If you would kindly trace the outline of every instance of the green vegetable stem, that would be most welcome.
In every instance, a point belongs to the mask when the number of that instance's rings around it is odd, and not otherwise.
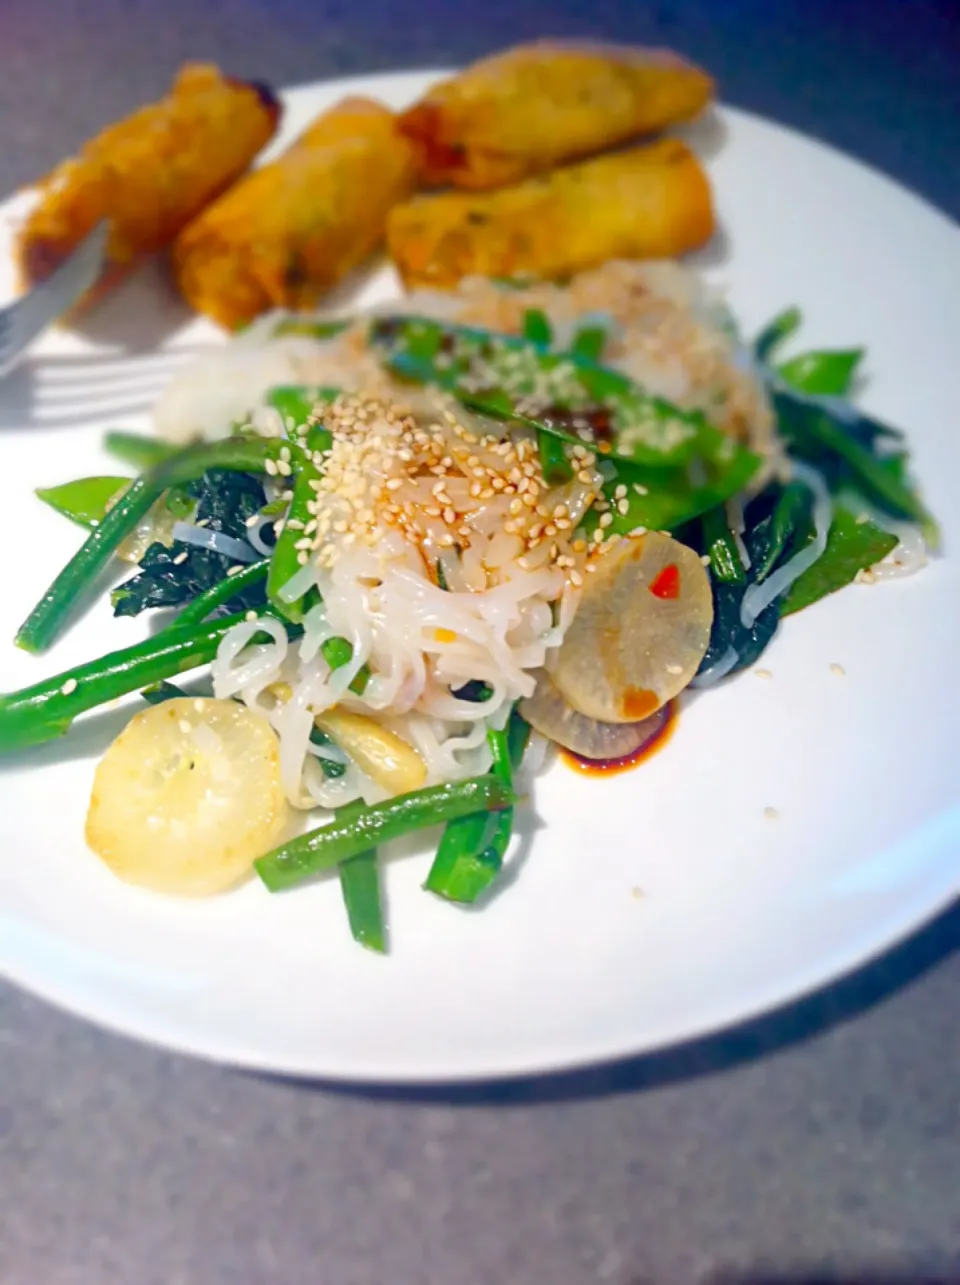
[[[316,874],[357,856],[389,840],[478,811],[495,811],[516,803],[513,791],[494,775],[488,775],[422,789],[363,809],[346,820],[335,817],[331,823],[291,840],[255,861],[255,868],[266,887],[273,893],[291,887]]]

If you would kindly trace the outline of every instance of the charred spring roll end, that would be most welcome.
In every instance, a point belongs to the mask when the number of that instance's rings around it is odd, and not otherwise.
[[[19,232],[15,252],[24,290],[48,278],[100,220],[107,219],[111,227],[103,275],[74,311],[82,313],[120,281],[144,258],[166,247],[199,210],[236,180],[275,132],[281,116],[281,103],[266,84],[225,77],[212,65],[185,65],[167,97],[108,127],[37,183],[38,200]]]
[[[702,246],[712,234],[715,223],[710,183],[692,151],[678,140],[666,139],[650,145],[602,157],[487,194],[450,193],[417,197],[391,211],[387,232],[388,251],[406,286],[450,287],[466,276],[560,278],[615,258],[648,259],[675,257]]]

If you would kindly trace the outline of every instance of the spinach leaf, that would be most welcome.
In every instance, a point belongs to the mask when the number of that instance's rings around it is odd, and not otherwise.
[[[230,556],[175,540],[170,548],[156,542],[148,548],[141,562],[139,573],[113,591],[111,598],[116,616],[134,616],[147,609],[176,606],[188,602],[223,579],[234,562]],[[211,470],[184,488],[197,502],[196,522],[203,522],[208,529],[239,539],[246,537],[246,519],[259,512],[264,502],[262,482],[256,475],[224,470]],[[232,600],[220,613],[261,607],[265,601],[263,584],[259,582]]]
[[[861,521],[848,509],[838,505],[835,510],[825,550],[819,559],[795,581],[780,602],[779,611],[781,617],[797,612],[854,581],[858,572],[873,566],[893,550],[898,542],[897,537],[869,520]]]

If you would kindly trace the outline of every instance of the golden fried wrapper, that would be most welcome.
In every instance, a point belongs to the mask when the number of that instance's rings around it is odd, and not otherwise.
[[[16,250],[25,287],[47,278],[99,221],[110,220],[105,273],[81,303],[87,307],[130,272],[142,259],[168,246],[197,213],[239,177],[275,132],[282,112],[279,101],[267,86],[223,76],[215,66],[190,63],[182,68],[168,96],[108,127],[85,145],[78,156],[65,160],[39,182],[40,198],[19,233]]]
[[[466,276],[560,278],[613,259],[669,258],[697,248],[709,240],[715,225],[709,182],[693,152],[679,140],[665,139],[645,146],[614,153],[530,179],[518,185],[483,194],[453,193],[419,196],[395,209],[388,220],[388,251],[407,286],[451,286]]]
[[[696,116],[713,98],[714,84],[708,73],[670,51],[584,42],[538,41],[481,60],[457,75],[432,87],[423,98],[401,116],[401,128],[416,142],[426,183],[482,190],[512,183],[560,163],[594,153]]]
[[[325,292],[362,261],[383,241],[388,211],[413,191],[418,177],[414,147],[398,132],[395,114],[374,100],[350,97],[317,118],[280,158],[251,174],[196,219],[178,238],[173,253],[174,272],[181,292],[192,306],[232,330],[270,308],[311,309]]]

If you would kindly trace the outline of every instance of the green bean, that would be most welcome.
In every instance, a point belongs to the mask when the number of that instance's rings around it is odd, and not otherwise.
[[[53,487],[35,489],[36,496],[56,511],[79,525],[92,529],[99,525],[108,510],[109,502],[133,480],[129,477],[107,476],[96,476],[78,479]]]
[[[98,658],[26,688],[0,696],[0,753],[46,742],[64,734],[77,716],[105,703],[210,662],[216,654],[220,642],[230,628],[246,618],[242,613],[209,624],[183,626],[175,623],[147,640]]]
[[[250,472],[263,471],[267,460],[276,459],[281,449],[300,451],[276,439],[251,439],[231,438],[215,443],[199,443],[178,452],[132,482],[123,496],[89,534],[80,549],[56,578],[22,625],[16,637],[17,645],[31,652],[44,651],[56,641],[66,627],[75,604],[86,595],[122,541],[137,525],[160,495],[170,488],[194,480],[211,468]]]
[[[780,345],[799,328],[802,322],[802,314],[798,308],[793,307],[776,316],[760,333],[754,343],[754,353],[759,361],[766,362]]]
[[[300,467],[295,478],[289,511],[271,557],[267,588],[267,598],[283,616],[294,622],[300,622],[304,616],[303,595],[293,601],[286,600],[280,593],[301,567],[301,551],[298,547],[306,524],[311,519],[310,508],[316,498],[316,491],[313,484],[319,480],[320,475],[312,463],[304,462]]]
[[[351,859],[384,842],[452,819],[485,809],[498,810],[516,802],[513,792],[494,776],[488,775],[422,789],[366,808],[346,821],[335,817],[332,822],[289,841],[254,862],[255,870],[271,893],[293,886],[315,874]]]
[[[566,452],[566,443],[553,434],[540,430],[537,435],[537,440],[543,477],[549,486],[560,485],[570,480],[573,475],[573,469]]]
[[[850,392],[865,351],[860,348],[851,350],[812,351],[802,354],[779,366],[776,371],[784,381],[792,387],[808,395],[845,397]]]
[[[524,313],[523,324],[523,338],[533,344],[544,347],[549,347],[553,340],[553,330],[547,315],[540,309],[529,309]]]
[[[175,455],[181,448],[156,438],[120,430],[111,430],[105,434],[104,447],[112,455],[135,468],[144,470],[154,467]]]
[[[358,943],[377,953],[386,953],[385,928],[381,898],[379,861],[376,849],[372,849],[338,865],[338,872],[342,897],[345,906],[352,935]]]
[[[495,814],[478,813],[449,822],[443,835],[424,887],[445,899],[463,904],[472,904],[483,894],[500,872],[512,830],[513,810],[511,806]],[[493,774],[511,789],[514,770],[519,767],[529,736],[529,725],[514,710],[505,730],[487,732],[493,756]]]
[[[349,663],[353,655],[353,646],[348,640],[341,637],[332,637],[325,640],[321,645],[321,653],[332,671],[336,670]],[[364,664],[358,671],[350,685],[350,690],[358,695],[363,695],[370,678],[369,666]]]
[[[592,362],[599,362],[606,344],[609,338],[609,330],[605,327],[598,325],[586,325],[577,330],[571,342],[570,351],[579,359]]]
[[[267,558],[246,566],[235,574],[226,576],[192,600],[179,614],[175,622],[177,626],[200,623],[219,607],[257,583],[267,575],[269,563]]]
[[[710,568],[716,580],[728,584],[746,584],[746,575],[741,556],[735,539],[730,529],[723,507],[718,506],[707,511],[701,518],[703,528],[706,552],[710,558]]]

